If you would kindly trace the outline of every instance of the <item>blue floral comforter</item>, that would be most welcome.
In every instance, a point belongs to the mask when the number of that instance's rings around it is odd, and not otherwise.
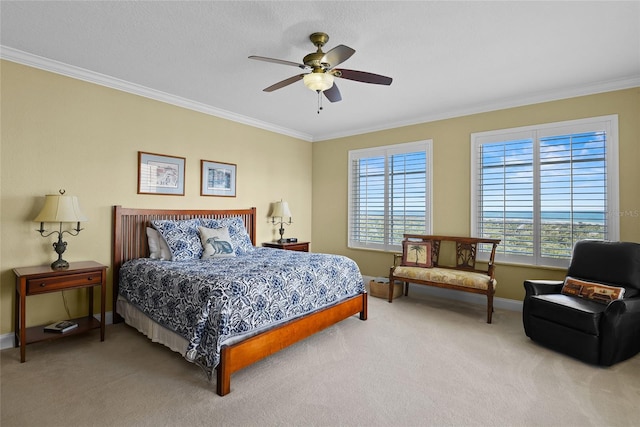
[[[236,257],[175,262],[147,259],[129,260],[120,269],[119,294],[158,323],[182,336],[189,342],[185,359],[201,365],[210,376],[219,362],[221,345],[228,340],[308,313],[364,291],[364,283],[358,267],[354,261],[344,256],[280,250],[269,248],[255,248],[255,250]]]

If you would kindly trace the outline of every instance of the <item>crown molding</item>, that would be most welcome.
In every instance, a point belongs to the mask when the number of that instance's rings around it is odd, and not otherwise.
[[[512,98],[506,98],[476,105],[434,114],[427,116],[422,116],[404,121],[391,123],[386,123],[382,126],[358,129],[345,133],[315,135],[314,142],[346,137],[425,123],[476,114],[548,102],[601,93],[640,87],[640,75],[632,77],[600,82],[586,85],[569,87],[564,89],[533,93]]]
[[[419,117],[375,127],[361,128],[342,133],[330,133],[313,136],[269,123],[156,90],[92,71],[28,53],[20,50],[0,45],[0,58],[47,71],[155,100],[261,129],[311,142],[317,142],[409,126],[441,120],[540,103],[625,89],[640,87],[640,76],[636,76],[586,85],[569,87],[563,89],[534,93],[528,95],[502,99],[480,104]]]
[[[311,135],[303,133],[221,109],[139,85],[99,73],[70,65],[5,46],[0,45],[0,58],[13,62],[88,82],[173,105],[217,117],[288,136],[311,142],[313,139]]]

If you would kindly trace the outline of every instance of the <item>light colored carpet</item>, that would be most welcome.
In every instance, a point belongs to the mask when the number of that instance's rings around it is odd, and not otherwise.
[[[332,426],[423,425],[468,426],[628,426],[640,424],[640,355],[608,369],[591,366],[539,346],[523,335],[520,313],[497,309],[492,326],[485,323],[484,306],[433,298],[399,298],[392,303],[369,297],[369,320],[362,322],[355,316],[233,375],[230,394],[222,398],[215,394],[215,379],[210,384],[201,370],[166,348],[153,342],[124,324],[108,326],[106,342],[99,342],[98,332],[27,346],[27,363],[20,364],[18,348],[1,351],[1,426],[253,426]]]

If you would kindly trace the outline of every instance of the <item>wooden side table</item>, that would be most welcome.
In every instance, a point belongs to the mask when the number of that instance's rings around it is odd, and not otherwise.
[[[55,339],[88,331],[92,329],[100,328],[100,339],[104,342],[105,334],[106,266],[93,261],[86,261],[82,262],[72,262],[67,270],[53,270],[48,266],[38,266],[15,268],[13,270],[16,276],[15,319],[15,327],[14,346],[20,346],[20,361],[25,363],[25,345],[45,340]],[[88,316],[70,319],[78,324],[77,328],[64,333],[44,332],[44,325],[26,327],[26,296],[82,288],[88,288],[89,305]],[[93,291],[95,286],[100,286],[101,298],[100,321],[93,316]]]
[[[263,243],[263,247],[268,247],[280,249],[298,251],[309,252],[309,242],[282,243],[274,242]]]

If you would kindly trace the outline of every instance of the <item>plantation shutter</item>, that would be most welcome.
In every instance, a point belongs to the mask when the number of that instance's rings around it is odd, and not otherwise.
[[[499,261],[518,262],[536,265],[568,267],[575,242],[585,239],[617,240],[619,235],[619,218],[623,213],[618,210],[617,129],[617,116],[606,116],[597,118],[472,134],[472,236],[502,239],[495,258]],[[479,259],[486,259],[487,248],[481,247]]]
[[[352,199],[352,220],[351,240],[364,245],[385,245],[385,166],[386,160],[384,156],[375,157],[358,159],[352,162],[353,172],[353,183],[354,193]]]
[[[389,213],[387,217],[389,236],[389,241],[392,246],[400,246],[405,233],[425,234],[427,205],[426,200],[427,189],[426,152],[418,152],[395,154],[391,155],[389,163],[389,186],[388,201]]]
[[[573,247],[579,239],[605,239],[607,235],[607,196],[606,133],[602,131],[565,134],[555,134],[551,131],[549,136],[540,136],[540,203],[541,219],[540,256],[544,258],[549,257],[569,260]],[[553,226],[559,223],[563,226]]]
[[[430,144],[423,142],[351,151],[349,155],[350,168],[349,175],[349,247],[376,249],[388,251],[399,250],[404,233],[425,234],[430,227],[428,219],[431,214],[429,203],[431,191],[430,184]]]
[[[479,146],[480,170],[478,208],[478,224],[479,236],[483,237],[499,235],[502,241],[498,248],[498,253],[514,256],[533,256],[533,229],[532,214],[534,210],[534,170],[533,141],[530,137],[506,142],[486,143]]]

